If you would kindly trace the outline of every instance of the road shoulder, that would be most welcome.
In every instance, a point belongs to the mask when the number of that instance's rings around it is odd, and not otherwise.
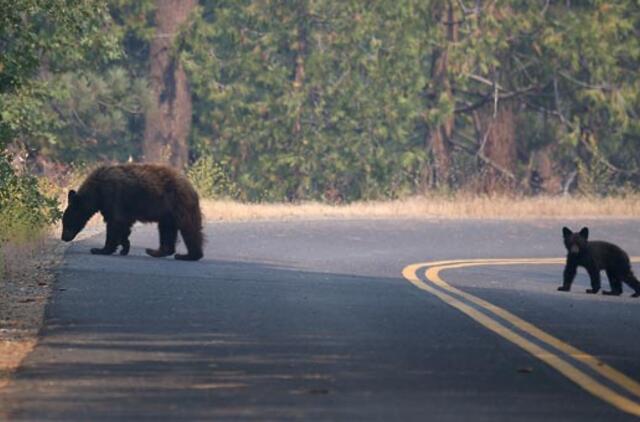
[[[63,261],[65,252],[70,244],[62,243],[53,232],[36,246],[15,247],[11,251],[13,264],[0,284],[0,390],[7,386],[11,380],[13,374],[36,345],[38,341],[38,335],[44,321],[44,313],[52,292],[55,287],[56,273]],[[87,228],[79,237],[78,241],[96,235],[103,231],[101,227],[96,226]]]

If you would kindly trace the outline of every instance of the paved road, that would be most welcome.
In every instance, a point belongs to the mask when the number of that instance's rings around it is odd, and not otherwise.
[[[635,418],[600,396],[603,392],[639,406],[632,379],[640,380],[640,301],[625,296],[616,298],[584,294],[588,277],[581,271],[571,293],[557,293],[562,267],[556,264],[472,266],[440,271],[441,280],[471,296],[465,298],[432,283],[420,265],[414,285],[401,272],[410,264],[430,261],[481,258],[563,257],[561,238],[562,222],[440,221],[341,221],[222,223],[208,225],[205,259],[196,263],[146,257],[143,251],[157,242],[154,226],[140,226],[133,232],[131,256],[91,256],[87,249],[102,242],[101,236],[73,244],[67,253],[46,318],[41,342],[0,398],[4,418],[11,420],[433,420],[445,421],[550,420],[631,420]],[[631,378],[627,390],[586,365],[585,357],[566,355],[489,310],[469,301],[477,297],[528,322],[546,333]],[[620,243],[632,255],[640,255],[640,225],[638,221],[588,222],[593,236]],[[589,379],[573,379],[544,360],[565,362]],[[534,355],[515,340],[517,336],[546,352]],[[446,295],[464,303],[460,308],[447,302]],[[436,294],[417,287],[416,282],[437,290]],[[496,322],[507,329],[491,331]]]

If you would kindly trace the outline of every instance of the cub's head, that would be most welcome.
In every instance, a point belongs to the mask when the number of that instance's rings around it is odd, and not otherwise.
[[[570,254],[577,255],[584,251],[586,249],[588,240],[589,233],[589,229],[586,227],[582,228],[579,232],[575,233],[568,228],[563,226],[563,233],[564,243],[567,250]]]
[[[70,190],[68,194],[68,205],[64,212],[62,219],[62,223],[63,227],[61,239],[67,242],[73,240],[78,233],[83,229],[89,219],[94,213],[89,204],[85,204],[82,198],[74,190]]]

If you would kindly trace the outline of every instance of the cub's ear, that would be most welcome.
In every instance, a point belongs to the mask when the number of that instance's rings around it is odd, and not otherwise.
[[[565,238],[569,237],[572,233],[572,232],[569,228],[565,227],[563,227],[562,231]]]
[[[589,229],[587,227],[583,227],[580,231],[579,233],[581,237],[582,237],[586,240],[588,239],[589,233]]]
[[[70,204],[74,202],[77,198],[77,194],[75,190],[70,190],[68,194],[68,203]]]

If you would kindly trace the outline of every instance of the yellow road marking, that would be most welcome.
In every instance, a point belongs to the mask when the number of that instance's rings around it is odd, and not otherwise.
[[[640,384],[632,379],[594,357],[560,340],[508,311],[480,298],[460,290],[446,283],[439,275],[440,271],[447,269],[486,265],[524,265],[563,264],[565,260],[556,258],[534,259],[483,259],[453,260],[414,264],[404,268],[403,276],[417,288],[430,292],[449,305],[459,310],[485,327],[520,347],[552,367],[587,391],[619,409],[640,417],[640,404],[619,394],[569,363],[558,354],[547,350],[528,340],[496,320],[449,294],[445,291],[461,297],[510,323],[549,346],[553,347],[567,356],[583,363],[610,381],[640,398]],[[420,279],[416,273],[422,268],[426,268],[426,276],[438,289]],[[634,258],[633,262],[639,262],[640,258]]]
[[[481,262],[453,264],[429,268],[426,273],[426,277],[435,284],[446,290],[457,294],[508,321],[515,326],[528,333],[545,343],[555,347],[573,358],[582,362],[600,374],[621,386],[636,396],[640,398],[640,383],[639,383],[604,363],[598,359],[564,342],[522,319],[508,311],[475,296],[462,291],[446,283],[439,275],[441,270],[483,265],[514,265],[526,263],[527,265],[556,263],[551,260],[539,261],[504,260],[496,262],[486,263]],[[561,259],[560,263],[565,262]]]

